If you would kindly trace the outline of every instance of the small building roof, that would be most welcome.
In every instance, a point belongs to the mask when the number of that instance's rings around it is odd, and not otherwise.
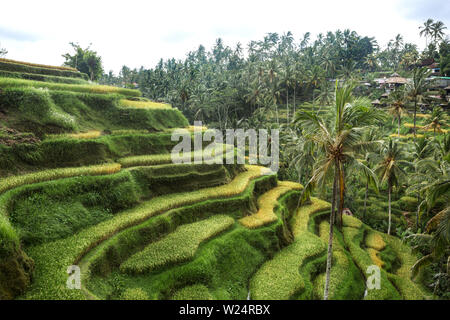
[[[391,77],[386,80],[386,83],[391,84],[405,84],[407,83],[407,79],[402,77]]]
[[[371,102],[371,103],[375,105],[377,105],[381,104],[380,100],[378,99],[374,100]]]

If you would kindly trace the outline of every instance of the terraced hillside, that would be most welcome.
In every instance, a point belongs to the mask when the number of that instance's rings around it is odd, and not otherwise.
[[[303,187],[298,183],[277,181],[277,175],[262,166],[195,163],[173,164],[169,153],[177,142],[171,140],[171,131],[176,128],[193,129],[181,113],[169,105],[142,98],[140,91],[98,85],[87,82],[82,74],[63,68],[0,60],[0,299],[247,299],[319,299],[323,293],[329,207],[328,202],[315,198],[299,207],[299,200]],[[374,231],[355,218],[345,217],[343,230],[336,229],[330,292],[333,299],[423,299],[428,293],[410,279],[409,269],[415,258],[399,240]],[[366,268],[373,263],[382,267],[382,289],[365,292]],[[81,267],[81,290],[69,289],[67,268],[74,265]],[[212,161],[235,151],[234,146],[223,145],[224,155],[214,154]]]

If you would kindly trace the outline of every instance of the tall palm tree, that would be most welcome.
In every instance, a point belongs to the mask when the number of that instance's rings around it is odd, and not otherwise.
[[[414,126],[413,130],[414,138],[414,143],[416,136],[416,125],[417,103],[422,99],[422,95],[427,86],[426,79],[430,74],[432,72],[425,67],[420,68],[414,68],[413,73],[412,81],[407,84],[407,91],[409,96],[414,102]]]
[[[436,46],[438,41],[443,39],[444,35],[445,35],[444,30],[447,29],[447,28],[442,21],[437,21],[431,25],[431,34],[433,38],[435,44]]]
[[[403,116],[407,115],[408,113],[405,105],[406,101],[405,102],[406,99],[404,91],[400,89],[398,89],[391,93],[389,97],[390,105],[388,112],[397,120],[398,124],[398,136],[400,136],[401,118]]]
[[[425,124],[424,129],[427,130],[432,128],[433,129],[433,133],[434,137],[436,135],[436,131],[441,132],[442,132],[441,125],[442,127],[445,123],[446,118],[446,114],[440,106],[435,106],[432,111],[432,113],[430,117],[425,119]]]
[[[421,37],[424,36],[426,41],[426,47],[428,47],[428,38],[432,33],[432,27],[434,23],[434,20],[430,18],[424,22],[422,26],[419,27],[420,31],[421,30],[419,34]]]
[[[372,108],[364,101],[353,97],[352,92],[356,85],[348,83],[339,88],[336,81],[334,105],[328,114],[332,115],[327,118],[321,118],[313,111],[299,111],[295,120],[303,130],[304,136],[317,144],[317,148],[322,149],[322,157],[316,164],[312,177],[305,186],[304,193],[311,189],[313,185],[318,184],[324,186],[330,178],[333,182],[333,188],[331,206],[329,239],[327,257],[326,278],[324,292],[324,299],[328,300],[331,265],[333,233],[333,227],[335,223],[335,207],[339,216],[342,216],[345,187],[345,180],[344,164],[350,166],[357,162],[356,154],[368,146],[360,141],[364,126],[372,124],[380,119],[378,111]]]
[[[391,230],[391,196],[393,187],[398,186],[400,182],[400,178],[406,175],[405,171],[399,166],[403,163],[408,163],[404,160],[402,160],[402,152],[399,148],[397,143],[396,143],[391,139],[389,139],[386,145],[382,149],[381,160],[374,171],[379,174],[381,178],[381,183],[387,183],[388,187],[388,230],[387,232],[390,236]]]

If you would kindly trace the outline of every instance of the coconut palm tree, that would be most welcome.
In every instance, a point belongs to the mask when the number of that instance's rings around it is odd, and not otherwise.
[[[406,98],[405,93],[402,89],[398,89],[391,93],[389,97],[390,107],[388,111],[398,123],[398,136],[400,136],[401,118],[401,117],[406,115],[409,113],[408,112],[405,105],[406,103]]]
[[[431,25],[431,35],[433,38],[435,44],[436,46],[438,41],[443,39],[444,35],[445,35],[444,30],[447,29],[447,28],[442,21],[437,21]]]
[[[354,98],[352,94],[355,85],[348,83],[339,88],[336,81],[334,106],[321,118],[313,111],[299,111],[295,121],[302,128],[304,137],[313,141],[322,152],[321,158],[317,162],[310,181],[305,186],[304,192],[308,192],[312,186],[317,184],[325,187],[326,182],[331,179],[333,184],[330,219],[330,226],[327,257],[326,278],[324,292],[324,299],[328,300],[332,252],[333,228],[335,221],[335,209],[337,208],[338,216],[342,217],[345,188],[345,179],[344,164],[351,167],[357,161],[356,154],[367,148],[368,144],[361,143],[360,139],[365,127],[374,123],[381,119],[380,113],[371,107],[369,101]],[[364,166],[363,162],[358,165]]]
[[[403,155],[401,149],[399,149],[398,145],[390,137],[388,141],[382,149],[381,156],[382,156],[381,160],[375,169],[375,171],[381,178],[381,183],[387,183],[388,189],[388,230],[387,232],[390,236],[391,230],[391,196],[393,187],[398,186],[402,177],[406,176],[406,174],[400,165],[403,164],[408,164],[408,162],[402,159]]]
[[[427,130],[432,128],[433,130],[433,135],[435,138],[436,132],[436,131],[441,132],[443,132],[441,128],[442,125],[445,125],[446,115],[446,114],[440,106],[435,106],[432,111],[432,113],[430,117],[425,119],[425,124],[424,129]]]
[[[414,138],[414,143],[416,136],[416,125],[417,103],[422,99],[422,95],[427,86],[426,79],[430,74],[432,72],[425,67],[421,68],[414,68],[413,73],[412,81],[407,84],[407,89],[408,95],[414,102],[414,126],[413,130]]]
[[[428,37],[431,36],[432,32],[432,27],[434,23],[434,20],[430,18],[424,22],[422,26],[419,27],[420,31],[421,30],[419,34],[421,37],[424,36],[426,41],[426,47],[428,47]]]

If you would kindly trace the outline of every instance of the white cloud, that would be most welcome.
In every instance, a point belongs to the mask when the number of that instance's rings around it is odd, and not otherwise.
[[[26,1],[16,0],[3,3],[0,15],[0,44],[9,50],[8,58],[50,64],[59,64],[63,62],[62,54],[70,50],[69,41],[78,42],[83,46],[93,43],[92,48],[102,56],[106,70],[112,69],[117,72],[123,64],[133,67],[153,67],[160,58],[183,58],[188,51],[196,49],[201,43],[208,48],[221,36],[227,45],[233,45],[239,41],[246,46],[250,40],[262,39],[267,32],[292,32],[297,41],[307,30],[315,34],[332,30],[350,28],[362,35],[373,36],[383,45],[398,33],[402,34],[406,41],[424,44],[418,35],[418,27],[424,20],[412,12],[418,12],[403,0],[380,0],[373,2],[352,0],[332,1],[318,0],[305,2],[281,0],[275,1],[264,0],[256,1],[231,0],[225,1],[200,0],[184,1],[140,1],[136,0],[120,1],[84,1],[68,2],[43,0],[39,1]],[[19,37],[14,38],[13,34],[20,35],[33,35],[33,42]],[[421,2],[414,1],[418,10],[424,6]],[[442,0],[443,8],[446,1]]]

